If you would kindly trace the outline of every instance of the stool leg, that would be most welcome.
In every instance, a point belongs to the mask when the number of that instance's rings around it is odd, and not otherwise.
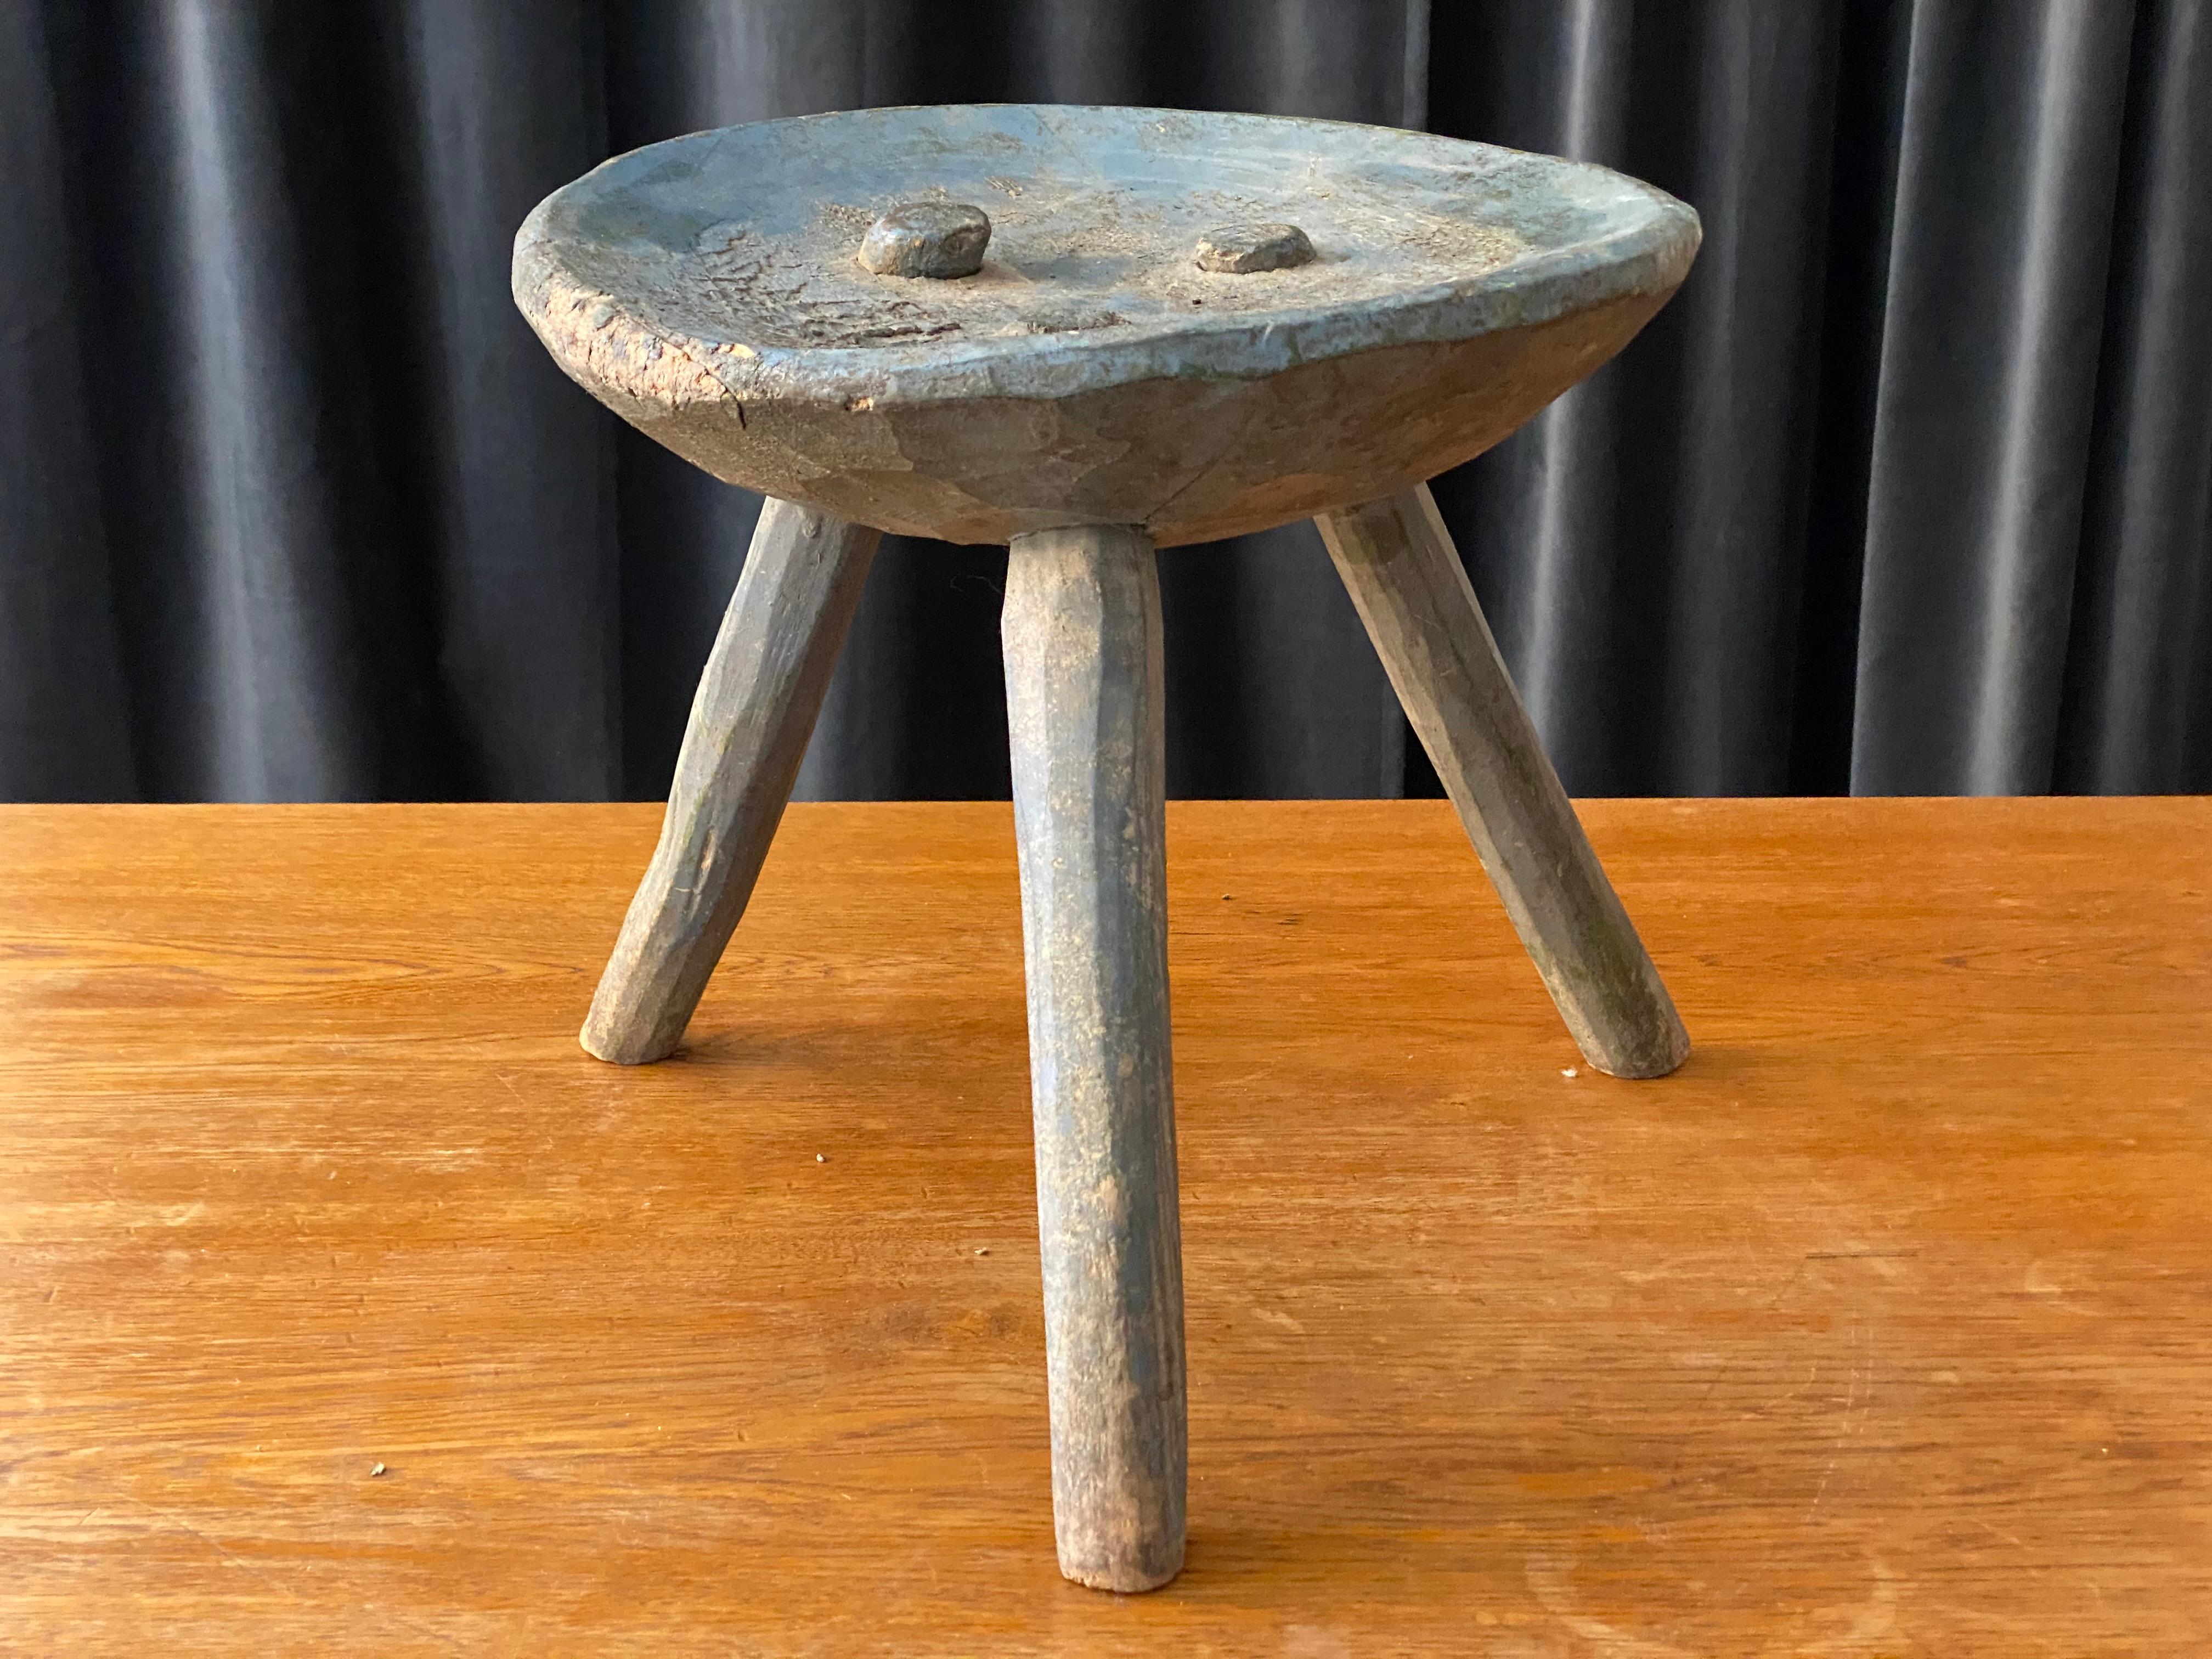
[[[1133,528],[1081,527],[1032,533],[1012,542],[1002,624],[1022,893],[1046,1327],[1055,1531],[1062,1573],[1091,1587],[1131,1592],[1164,1585],[1180,1571],[1184,1552],[1186,1425],[1181,1257],[1172,1097],[1166,945],[1162,629],[1154,550]]]
[[[1511,919],[1579,1049],[1592,1066],[1616,1076],[1649,1079],[1674,1071],[1689,1054],[1689,1038],[1661,979],[1590,847],[1510,680],[1455,550],[1425,484],[1372,503],[1320,516],[1316,522],[1399,696]]]
[[[879,532],[773,498],[764,503],[743,570],[695,696],[657,850],[632,902],[580,1037],[595,1057],[623,1065],[655,1061],[672,1053],[746,904],[790,793],[879,539]]]

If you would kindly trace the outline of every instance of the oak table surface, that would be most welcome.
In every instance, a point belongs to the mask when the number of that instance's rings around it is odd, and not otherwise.
[[[1583,1067],[1444,803],[1171,805],[1170,887],[1191,1401],[1189,1567],[1158,1595],[1115,1598],[1064,1583],[1054,1563],[1012,819],[1005,805],[794,806],[680,1057],[637,1070],[594,1063],[574,1036],[659,818],[655,806],[0,809],[0,1649],[33,1652],[1475,1653],[1517,1656],[2191,1653],[2212,1628],[2212,800],[1587,803],[1585,822],[1698,1044],[1675,1077],[1630,1084]]]

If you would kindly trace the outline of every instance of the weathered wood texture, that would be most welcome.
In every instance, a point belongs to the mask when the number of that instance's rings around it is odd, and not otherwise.
[[[513,277],[516,303],[562,368],[627,421],[719,477],[892,531],[983,543],[1073,522],[1137,524],[1160,546],[1205,541],[1290,521],[1425,479],[1481,453],[1621,349],[1681,282],[1699,241],[1696,214],[1664,192],[1596,167],[1416,132],[1284,118],[1182,111],[996,105],[851,111],[696,133],[614,159],[546,198],[517,235]],[[921,282],[869,271],[854,251],[886,203],[940,196],[976,204],[995,228],[981,270],[958,281]],[[1316,252],[1292,269],[1202,270],[1194,254],[1208,230],[1255,219],[1297,224]]]
[[[1620,1078],[1651,1078],[1674,1072],[1689,1054],[1689,1038],[1666,988],[1590,845],[1507,672],[1470,583],[1425,483],[1380,501],[1318,518],[1317,526],[1402,703],[1529,954],[1583,1054],[1595,1066]]]
[[[979,270],[992,233],[988,214],[970,204],[927,201],[897,204],[878,217],[864,239],[857,258],[872,274],[947,281],[971,276]]]
[[[1164,835],[1164,653],[1155,556],[1149,540],[1132,529],[1086,528],[1040,532],[1012,543],[1002,622],[1021,884],[1058,1555],[1066,1575],[1093,1588],[1141,1591],[1167,1583],[1182,1566],[1185,1543],[1186,1416],[1183,1310],[1170,1049]]]
[[[581,1033],[582,1047],[599,1059],[627,1065],[654,1061],[672,1054],[744,908],[783,812],[880,539],[878,532],[772,498],[764,502],[744,568],[696,693],[657,849],[630,904]]]
[[[602,928],[654,841],[649,806],[0,808],[0,1649],[28,1656],[312,1655],[1474,1655],[1485,1659],[2202,1654],[2212,1619],[2212,1277],[2211,801],[1583,802],[1588,831],[1698,1025],[1699,1051],[1664,1083],[1625,1085],[1582,1069],[1443,802],[1170,804],[1170,890],[1192,1392],[1189,1562],[1160,1593],[1115,1599],[1065,1583],[1054,1564],[1013,817],[1006,805],[794,805],[681,1059],[641,1069],[595,1065],[573,1042]]]

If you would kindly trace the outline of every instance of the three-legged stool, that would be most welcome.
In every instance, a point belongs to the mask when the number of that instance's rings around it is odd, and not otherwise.
[[[1264,118],[1039,106],[860,111],[699,134],[621,157],[547,198],[517,238],[516,298],[562,366],[622,415],[716,475],[769,496],[695,701],[659,842],[594,998],[581,1041],[599,1058],[633,1065],[670,1055],[745,906],[798,770],[883,529],[1010,545],[1002,626],[1023,902],[1057,1537],[1066,1576],[1103,1589],[1149,1589],[1180,1570],[1184,1540],[1185,1389],[1165,915],[1162,637],[1155,550],[1313,516],[1403,704],[1574,1040],[1592,1065],[1623,1078],[1662,1076],[1687,1056],[1686,1033],[1541,750],[1424,480],[1487,447],[1618,350],[1677,286],[1697,246],[1696,216],[1670,197],[1601,169],[1395,131]]]

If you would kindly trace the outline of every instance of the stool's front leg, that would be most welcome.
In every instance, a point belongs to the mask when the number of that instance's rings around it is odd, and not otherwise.
[[[1135,529],[1082,526],[1024,536],[1012,543],[1002,624],[1022,891],[1046,1325],[1055,1527],[1061,1571],[1079,1583],[1126,1592],[1156,1588],[1180,1571],[1184,1549],[1186,1430],[1182,1284],[1166,954],[1161,608],[1152,546]]]
[[[672,1053],[747,902],[793,784],[880,538],[878,532],[772,497],[764,503],[745,563],[695,697],[658,846],[601,979],[580,1041],[593,1056],[624,1065],[655,1061]]]
[[[1316,521],[1407,713],[1579,1049],[1594,1066],[1617,1076],[1644,1079],[1674,1072],[1689,1054],[1689,1038],[1664,986],[1589,843],[1507,672],[1456,551],[1425,484],[1380,501],[1321,516]]]

